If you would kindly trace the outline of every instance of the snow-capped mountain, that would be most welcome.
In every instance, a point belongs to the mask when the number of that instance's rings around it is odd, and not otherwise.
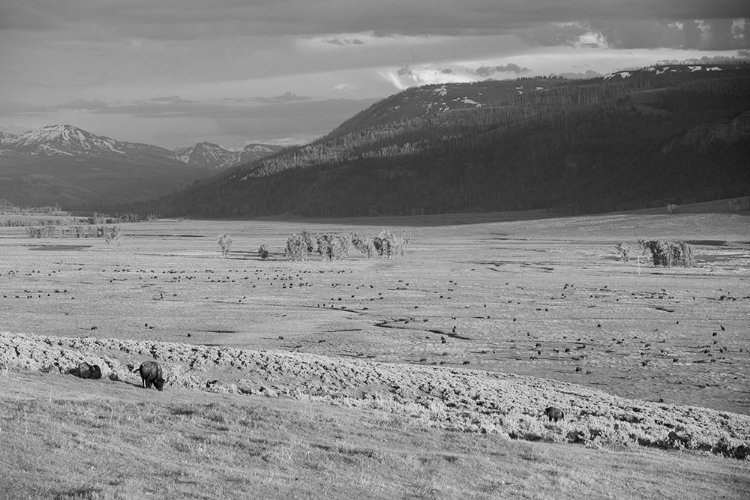
[[[5,132],[0,132],[0,148],[1,148],[7,143],[8,143],[12,142],[16,140],[18,136],[14,134],[4,133]]]
[[[57,204],[68,206],[86,206],[92,204],[128,203],[163,196],[202,178],[213,175],[219,169],[253,160],[259,155],[267,155],[277,150],[275,146],[254,145],[246,150],[229,151],[215,144],[202,143],[190,148],[180,148],[175,151],[148,144],[126,142],[94,134],[70,125],[52,125],[18,135],[0,133],[0,197],[22,206]]]
[[[48,157],[91,158],[119,160],[139,164],[168,164],[177,165],[184,164],[198,168],[221,169],[240,163],[244,163],[258,159],[278,151],[282,147],[259,144],[253,144],[240,151],[230,151],[218,145],[207,142],[198,143],[194,146],[170,150],[153,145],[120,141],[103,136],[99,136],[71,125],[51,125],[19,135],[0,133],[0,157],[17,160]]]
[[[241,153],[241,163],[248,163],[265,157],[284,149],[283,146],[263,144],[247,144]]]
[[[206,142],[202,142],[190,147],[175,148],[169,158],[177,160],[190,165],[202,168],[221,169],[234,165],[240,161],[240,152],[232,151],[226,149],[216,144]]]
[[[205,142],[201,142],[191,147],[175,148],[170,156],[170,158],[201,168],[221,169],[229,167],[237,164],[246,163],[259,159],[279,151],[283,147],[279,146],[256,144],[247,145],[242,151],[234,151],[228,150],[216,144]]]
[[[33,130],[17,136],[9,135],[0,139],[0,155],[7,157],[22,158],[49,157],[92,158],[120,160],[138,164],[163,163],[171,161],[167,158],[171,151],[156,146],[119,141],[103,136],[99,136],[70,125],[53,125],[44,127],[38,130]]]
[[[88,156],[118,156],[125,157],[126,155],[121,144],[110,138],[95,135],[70,125],[54,125],[27,132],[4,145],[18,152],[41,155],[59,155],[72,156],[82,154]]]

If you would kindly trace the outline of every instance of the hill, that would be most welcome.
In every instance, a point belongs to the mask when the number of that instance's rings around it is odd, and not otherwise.
[[[94,134],[70,125],[47,126],[21,135],[0,134],[0,196],[20,205],[60,204],[69,208],[97,204],[125,203],[156,198],[185,187],[193,181],[210,175],[218,169],[257,159],[281,149],[277,146],[251,144],[241,151],[230,151],[211,143],[201,143],[189,148],[179,148],[173,151],[153,145],[120,141]]]
[[[559,78],[523,78],[513,81],[487,81],[471,84],[434,85],[409,89],[377,103],[348,120],[326,136],[303,147],[292,148],[228,170],[167,197],[136,207],[140,211],[199,217],[241,217],[283,214],[310,216],[360,216],[545,209],[563,213],[601,212],[742,196],[750,194],[750,174],[746,166],[750,151],[750,68],[743,65],[712,66],[656,66],[585,80],[566,80]]]

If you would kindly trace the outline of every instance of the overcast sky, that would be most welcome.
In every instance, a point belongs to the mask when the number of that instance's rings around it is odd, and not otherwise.
[[[750,57],[750,1],[734,0],[1,0],[0,5],[0,131],[16,133],[50,124],[69,124],[120,140],[150,143],[171,148],[208,140],[234,149],[250,142],[290,143],[308,141],[327,132],[374,101],[413,85],[593,71],[601,74],[663,61],[722,56]]]

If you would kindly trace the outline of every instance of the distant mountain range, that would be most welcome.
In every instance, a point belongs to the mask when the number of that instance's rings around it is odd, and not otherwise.
[[[281,150],[280,146],[257,144],[250,144],[240,151],[230,151],[218,145],[205,142],[189,147],[170,150],[153,145],[120,141],[94,134],[70,125],[55,125],[17,135],[0,133],[0,196],[20,205],[57,204],[76,206],[106,203],[121,203],[152,198],[174,191],[197,179],[211,175],[217,171],[235,165],[254,161]]]
[[[219,169],[227,168],[231,166],[243,163],[248,163],[272,154],[284,148],[280,146],[259,144],[247,144],[242,151],[232,151],[215,144],[207,142],[201,142],[191,147],[177,148],[169,155],[169,158],[200,168]]]
[[[560,213],[590,213],[703,201],[750,195],[750,66],[746,64],[652,66],[583,80],[535,77],[514,80],[432,85],[408,89],[380,101],[346,121],[329,134],[309,144],[288,149],[259,160],[228,169],[166,197],[132,207],[137,211],[197,217],[247,217],[286,214],[326,217],[471,212],[543,208]]]
[[[18,135],[0,133],[0,157],[11,158],[50,156],[84,157],[91,158],[127,160],[136,163],[157,163],[174,161],[198,168],[220,169],[255,160],[281,150],[281,146],[257,144],[250,144],[240,151],[228,150],[216,144],[202,142],[190,147],[184,147],[171,150],[152,145],[119,141],[103,136],[99,136],[70,125],[52,125]]]

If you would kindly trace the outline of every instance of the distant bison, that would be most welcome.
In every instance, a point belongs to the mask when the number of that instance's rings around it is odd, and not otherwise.
[[[547,407],[544,411],[545,415],[549,418],[550,421],[558,422],[556,421],[564,419],[564,413],[561,409],[554,407]]]
[[[145,361],[140,366],[138,370],[142,379],[142,385],[146,388],[151,388],[152,384],[154,385],[157,390],[162,391],[164,383],[163,372],[161,367],[156,361]]]
[[[88,379],[101,379],[102,375],[100,367],[97,365],[92,365],[86,362],[81,362],[78,366],[76,371],[77,375],[81,378]]]

